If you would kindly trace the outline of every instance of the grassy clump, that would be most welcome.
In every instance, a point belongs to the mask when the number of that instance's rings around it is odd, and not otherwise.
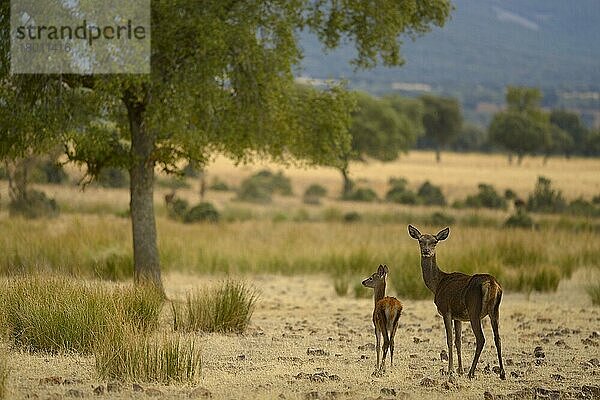
[[[353,293],[355,298],[369,298],[373,297],[373,290],[362,285],[362,281],[358,280],[359,281],[356,281],[353,287]]]
[[[26,218],[32,219],[46,217],[56,217],[60,211],[55,199],[50,198],[43,192],[31,189],[24,194],[16,198],[11,199],[9,203],[9,212],[10,216],[22,216]]]
[[[505,221],[504,226],[508,228],[518,228],[531,229],[535,227],[533,219],[523,210],[519,209],[516,213],[512,215]]]
[[[334,277],[334,289],[337,295],[340,296],[346,296],[348,293],[350,281],[350,277],[347,275],[340,275]]]
[[[26,277],[9,279],[0,283],[0,299],[4,306],[0,312],[4,327],[8,332],[8,336],[16,346],[30,350],[54,353],[63,352],[76,352],[89,355],[93,350],[97,340],[116,324],[123,324],[146,330],[156,327],[160,310],[162,306],[162,295],[153,289],[131,288],[109,289],[105,287],[59,278]]]
[[[237,194],[237,200],[261,204],[272,202],[270,197],[274,194],[278,194],[288,196],[293,194],[292,189],[291,182],[289,178],[283,175],[281,171],[275,174],[268,170],[262,170],[246,179],[242,182]]]
[[[414,192],[407,188],[408,183],[406,179],[402,178],[390,178],[389,182],[390,188],[386,194],[385,198],[387,202],[392,202],[402,204],[406,204],[415,205],[419,203],[419,198]]]
[[[176,382],[191,382],[199,375],[201,364],[201,354],[199,349],[192,338],[163,336],[152,338],[140,333],[134,329],[120,327],[108,332],[98,344],[95,349],[96,370],[101,379],[108,380],[124,380],[150,382],[165,384]]]
[[[183,220],[185,223],[202,222],[212,222],[214,223],[219,221],[220,217],[219,213],[212,203],[208,202],[202,202],[197,205],[189,209],[184,215]]]
[[[6,395],[6,386],[8,379],[9,374],[8,359],[6,352],[6,350],[2,344],[0,344],[0,399],[4,399]]]
[[[214,177],[211,184],[208,186],[209,190],[218,191],[230,191],[231,189],[227,183],[221,180],[217,177]]]
[[[377,194],[373,190],[369,188],[363,187],[354,189],[347,193],[342,196],[342,200],[348,201],[369,202],[374,202],[378,200]]]
[[[592,304],[596,305],[600,305],[600,281],[590,284],[586,287],[586,290],[592,302]]]
[[[95,274],[98,278],[113,281],[124,281],[133,277],[133,259],[131,254],[129,251],[114,249],[109,249],[103,252],[99,255],[95,264]]]
[[[395,267],[390,268],[390,284],[392,285],[400,299],[429,299],[433,296],[430,290],[426,287],[422,277],[420,262],[418,258],[418,254],[413,255],[407,255],[404,257],[404,261]]]
[[[254,310],[258,295],[255,290],[247,287],[244,283],[231,281],[227,281],[222,284],[210,289],[198,290],[187,295],[186,301],[182,306],[172,302],[173,324],[175,330],[213,332],[228,332],[243,333],[247,327]]]

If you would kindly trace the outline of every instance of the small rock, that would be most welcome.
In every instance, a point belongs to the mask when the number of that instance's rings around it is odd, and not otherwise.
[[[310,400],[318,400],[319,398],[319,393],[315,391],[313,391],[305,394],[305,399]]]
[[[332,374],[334,375],[329,375],[329,379],[333,381],[340,381],[341,379],[338,375]]]
[[[489,391],[485,391],[484,394],[484,400],[495,400],[495,396],[490,392]]]
[[[103,395],[105,391],[105,387],[102,385],[98,385],[100,386],[95,387],[93,391],[94,394],[97,395]]]
[[[415,359],[413,358],[418,358],[418,355],[416,354],[411,354],[410,353],[409,358]]]
[[[79,398],[85,397],[85,395],[83,391],[76,389],[70,389],[64,394],[68,397],[72,397]]]
[[[307,351],[307,355],[320,356],[328,356],[329,354],[329,353],[322,349],[312,348],[308,348]]]
[[[585,345],[589,345],[594,347],[598,347],[600,345],[596,341],[590,338],[585,338],[587,339],[582,339],[582,343]]]
[[[150,397],[158,397],[163,395],[163,394],[160,390],[152,388],[149,388],[145,390],[145,394]]]
[[[523,376],[523,372],[519,371],[518,372],[516,371],[511,371],[511,374],[510,372],[511,377],[515,378],[519,378]]]
[[[496,374],[500,374],[501,372],[501,370],[499,366],[496,366],[492,367],[492,372]]]
[[[598,331],[593,331],[590,335],[589,337],[592,338],[600,338],[600,332]]]
[[[587,394],[593,399],[599,399],[600,397],[600,386],[583,385],[581,389],[583,393]]]
[[[600,367],[600,360],[597,358],[593,358],[588,361],[592,366],[596,367]]]
[[[382,395],[386,396],[390,396],[394,397],[396,396],[396,392],[395,389],[391,388],[382,388],[380,392],[381,392]]]
[[[188,396],[188,397],[193,398],[212,398],[212,393],[207,389],[203,387],[196,387]]]
[[[132,386],[133,391],[136,392],[143,392],[144,390],[144,388],[140,385],[136,383],[133,383]]]
[[[537,358],[545,358],[545,354],[541,346],[537,346],[534,350],[534,356]]]
[[[489,363],[484,367],[483,371],[484,373],[489,374],[491,372],[491,368]]]
[[[562,375],[558,374],[551,374],[550,377],[554,380],[558,382],[560,382],[564,380],[564,377]]]
[[[374,351],[375,349],[375,344],[371,343],[366,343],[366,344],[359,346],[358,345],[358,350],[363,351]]]
[[[122,389],[122,385],[118,382],[109,382],[108,384],[107,382],[106,388],[108,392],[120,392]]]
[[[514,362],[512,358],[507,358],[505,362],[506,366],[513,366],[514,364]]]
[[[448,361],[448,354],[446,350],[442,350],[440,353],[440,357],[441,361]]]
[[[426,377],[420,381],[420,385],[423,386],[428,387],[432,387],[436,385],[436,381],[430,378]]]
[[[413,342],[416,344],[429,342],[429,339],[422,339],[418,337],[413,337]]]
[[[238,355],[237,358],[238,361],[244,361],[246,358],[245,354],[240,354],[242,355]]]
[[[46,384],[53,385],[59,385],[63,383],[64,382],[64,378],[57,376],[49,376],[51,377],[42,378],[39,380],[39,384],[42,385]]]

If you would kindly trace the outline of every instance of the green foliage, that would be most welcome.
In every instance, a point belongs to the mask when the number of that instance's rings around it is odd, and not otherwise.
[[[416,204],[420,201],[417,196],[414,192],[407,188],[407,180],[403,178],[390,178],[389,183],[391,187],[388,191],[385,197],[386,201],[403,204]]]
[[[219,191],[227,191],[231,190],[231,189],[227,183],[221,180],[217,177],[214,177],[209,187],[210,190]]]
[[[317,184],[312,184],[305,190],[304,195],[306,197],[310,196],[313,197],[322,197],[326,195],[327,193],[327,189],[321,185]]]
[[[124,188],[129,186],[129,174],[123,168],[113,167],[103,167],[99,172],[95,179],[98,184],[103,187],[114,188]]]
[[[508,228],[520,228],[531,229],[535,227],[534,221],[525,211],[521,210],[517,210],[517,212],[509,217],[505,222],[504,226]]]
[[[581,216],[592,217],[596,217],[600,216],[600,206],[592,201],[592,203],[580,197],[570,202],[566,209],[568,213],[575,215]]]
[[[437,151],[437,160],[439,163],[439,151],[459,135],[462,125],[462,114],[460,106],[457,100],[453,98],[437,97],[429,95],[420,96],[424,107],[424,112],[422,121],[426,136],[435,143]]]
[[[506,200],[497,193],[495,189],[492,185],[482,183],[478,185],[479,192],[475,195],[471,195],[466,197],[464,204],[466,207],[477,208],[506,209],[507,208],[507,204]]]
[[[47,197],[45,193],[34,189],[30,189],[24,194],[16,198],[11,199],[9,203],[9,212],[11,216],[22,216],[26,218],[32,219],[46,217],[56,217],[59,213],[59,208],[55,200]]]
[[[356,280],[353,287],[353,294],[355,298],[372,298],[374,294],[373,295],[373,290],[362,285],[362,284],[361,280]]]
[[[590,299],[591,300],[593,305],[599,306],[600,304],[600,282],[596,281],[598,282],[591,283],[587,285],[586,290]]]
[[[270,203],[272,194],[279,194],[287,196],[292,195],[292,188],[289,178],[285,177],[281,171],[275,174],[268,170],[262,170],[246,179],[242,182],[238,191],[237,200],[257,203]]]
[[[159,187],[175,190],[178,189],[185,189],[190,188],[190,184],[186,180],[184,177],[169,177],[165,178],[160,178],[156,180],[156,185]]]
[[[551,185],[551,180],[540,175],[533,192],[528,198],[526,207],[528,211],[547,213],[562,212],[566,209],[567,205],[561,191],[556,189],[553,189]]]
[[[68,178],[68,177],[61,164],[58,163],[48,158],[42,158],[37,162],[32,171],[29,172],[31,176],[31,182],[36,183],[40,183],[61,184],[65,182]]]
[[[95,352],[96,371],[102,380],[124,380],[164,384],[188,382],[194,382],[200,374],[201,364],[201,351],[192,337],[177,336],[173,337],[165,335],[154,338],[149,337],[131,329],[124,328],[110,331],[96,347]]]
[[[569,146],[565,146],[564,150],[568,155],[573,150],[581,154],[585,152],[585,142],[588,131],[584,124],[582,122],[580,117],[577,113],[565,110],[552,110],[550,114],[550,123],[568,135],[569,139],[564,139]]]
[[[185,217],[188,211],[189,205],[187,200],[175,197],[167,204],[167,213],[170,218],[182,221]]]
[[[130,253],[111,249],[102,253],[97,259],[94,266],[95,274],[98,278],[113,281],[124,281],[133,277],[133,259]]]
[[[343,275],[334,276],[334,289],[337,295],[340,296],[346,296],[348,293],[350,281],[350,277],[348,275],[342,274]]]
[[[432,184],[428,181],[425,181],[418,190],[417,194],[420,199],[422,204],[427,205],[435,205],[442,206],[446,205],[446,201],[440,187]]]
[[[457,220],[452,216],[446,213],[442,212],[433,212],[429,217],[427,223],[432,226],[446,226],[454,224]]]
[[[9,337],[16,346],[29,350],[55,353],[75,351],[84,354],[91,353],[99,338],[116,326],[126,325],[143,330],[151,330],[157,326],[159,313],[162,306],[162,295],[152,288],[133,288],[109,290],[101,286],[81,283],[65,279],[53,278],[26,277],[9,279],[0,283],[0,295],[3,306],[0,320],[5,322]]]
[[[343,195],[342,200],[349,201],[370,202],[374,202],[378,200],[377,194],[371,189],[363,187],[358,188],[354,189],[350,192]]]
[[[400,299],[427,299],[432,298],[432,293],[425,285],[423,282],[422,274],[420,266],[420,262],[417,256],[412,254],[410,255],[406,255],[401,263],[396,267],[390,269],[390,282]]]
[[[345,213],[343,216],[343,221],[347,223],[351,223],[360,221],[362,219],[361,214],[355,211],[350,211],[352,212]]]
[[[219,213],[212,203],[208,202],[202,202],[197,205],[189,209],[184,215],[183,222],[187,223],[200,222],[211,222],[215,223],[219,221],[220,217]]]
[[[211,332],[228,332],[243,333],[248,325],[258,299],[257,292],[242,282],[228,281],[210,289],[198,290],[187,294],[186,302],[182,305],[172,302],[173,325],[175,330]]]

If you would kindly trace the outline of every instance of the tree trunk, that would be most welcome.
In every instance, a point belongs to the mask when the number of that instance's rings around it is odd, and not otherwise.
[[[145,108],[145,101],[136,101],[134,96],[127,96],[123,99],[127,107],[131,134],[131,141],[130,192],[130,207],[133,241],[134,279],[137,284],[150,284],[163,291],[157,243],[157,235],[153,201],[154,167],[152,156],[155,144],[155,138],[153,134],[147,131],[144,120]]]
[[[524,155],[522,154],[518,154],[517,157],[517,165],[521,166],[523,158],[524,158]]]
[[[441,162],[441,150],[439,145],[437,146],[436,147],[436,162],[439,163]]]
[[[352,191],[353,187],[353,184],[348,174],[348,163],[346,162],[343,166],[339,168],[343,178],[343,182],[342,197],[343,198],[347,197]]]
[[[509,165],[512,165],[513,159],[513,154],[509,152],[508,155],[508,161]]]

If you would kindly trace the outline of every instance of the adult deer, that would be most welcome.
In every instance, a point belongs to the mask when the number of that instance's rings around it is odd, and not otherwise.
[[[447,273],[440,270],[436,262],[435,248],[438,242],[446,239],[449,235],[449,228],[445,228],[435,235],[427,234],[422,234],[413,225],[408,225],[409,236],[419,241],[421,253],[421,265],[423,277],[425,284],[434,294],[434,302],[437,307],[438,313],[443,317],[446,333],[448,352],[448,374],[453,372],[452,340],[453,342],[452,321],[454,321],[455,342],[458,358],[458,373],[462,375],[461,338],[461,321],[470,321],[476,340],[476,352],[468,376],[471,380],[475,375],[475,369],[485,342],[481,324],[481,320],[489,315],[494,336],[500,370],[500,379],[506,379],[501,354],[501,340],[499,334],[499,308],[502,296],[502,288],[495,278],[488,274],[481,274],[469,275],[459,272]]]
[[[378,270],[368,278],[362,281],[362,285],[374,289],[374,300],[373,323],[375,327],[377,363],[374,375],[379,375],[385,371],[385,359],[389,348],[390,353],[390,366],[393,366],[394,344],[394,339],[402,309],[402,305],[400,301],[393,297],[385,297],[386,282],[386,278],[389,271],[387,265],[379,265]],[[383,357],[380,365],[381,339],[383,335]]]

